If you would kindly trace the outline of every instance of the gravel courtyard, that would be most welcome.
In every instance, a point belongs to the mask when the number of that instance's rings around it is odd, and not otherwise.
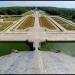
[[[75,58],[71,56],[66,55],[62,53],[56,53],[45,51],[38,51],[40,52],[40,56],[39,59],[41,59],[43,68],[43,72],[39,69],[41,69],[41,64],[37,62],[39,61],[38,60],[35,55],[35,51],[30,51],[28,52],[24,51],[26,52],[14,53],[4,56],[0,57],[0,74],[19,74],[17,73],[22,74],[37,74],[35,73],[39,74],[43,73],[48,74],[75,74],[75,66],[74,68],[75,64]],[[37,63],[35,63],[36,61]],[[39,65],[40,67],[38,67]],[[38,65],[35,65],[36,64]]]

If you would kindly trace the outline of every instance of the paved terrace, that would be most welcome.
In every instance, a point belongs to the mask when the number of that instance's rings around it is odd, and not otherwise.
[[[39,33],[39,37],[36,33],[35,31],[34,33],[32,32],[28,33],[30,32],[23,33],[19,32],[15,33],[17,32],[13,33],[0,33],[0,41],[19,41],[32,40],[36,39],[43,40],[41,39],[46,40],[53,41],[51,40],[58,41],[72,41],[73,40],[74,42],[75,38],[75,32],[46,32],[46,34],[44,34],[41,32]],[[36,35],[36,36],[35,37],[35,35]],[[34,37],[33,38],[33,36],[34,36]]]
[[[44,51],[40,51],[40,56],[38,57],[36,57],[36,53],[33,51],[28,51],[30,52],[25,51],[23,52],[18,53],[14,53],[4,56],[0,57],[0,74],[75,74],[75,66],[74,68],[75,64],[75,58],[64,54],[62,53],[54,53],[50,52],[46,51],[48,52]],[[39,59],[40,61],[37,60]]]

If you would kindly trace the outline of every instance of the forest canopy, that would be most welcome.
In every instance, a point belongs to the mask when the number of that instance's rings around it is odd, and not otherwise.
[[[71,8],[64,8],[52,7],[38,7],[38,9],[42,10],[51,15],[58,15],[67,19],[71,20],[75,22],[75,9]]]
[[[32,8],[30,7],[0,7],[0,15],[20,15],[30,10]]]

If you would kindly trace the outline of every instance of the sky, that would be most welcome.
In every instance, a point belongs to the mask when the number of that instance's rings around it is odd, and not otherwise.
[[[75,8],[75,1],[0,1],[0,7],[4,7],[17,6],[48,6],[57,7],[70,8]]]

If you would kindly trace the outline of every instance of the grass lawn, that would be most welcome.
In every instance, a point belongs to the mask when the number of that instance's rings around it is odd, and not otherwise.
[[[12,41],[14,42],[10,41],[9,42],[5,41],[6,42],[2,41],[4,42],[0,42],[0,56],[9,54],[13,51],[12,50],[16,49],[14,50],[23,51],[31,51],[33,49],[25,42],[18,42],[14,41],[16,42]]]
[[[63,21],[56,17],[52,17],[53,19],[66,29],[69,30],[75,30],[75,27]]]
[[[41,45],[40,50],[47,51],[51,51],[56,52],[54,51],[59,50],[64,53],[68,54],[72,56],[75,56],[75,42],[49,42],[48,40],[48,42]]]
[[[4,30],[5,29],[13,23],[14,22],[2,22],[4,23],[0,23],[0,31]]]
[[[48,14],[44,11],[39,11],[39,13],[43,15],[47,15]]]
[[[15,21],[21,18],[22,17],[8,17],[3,19],[5,20],[3,21]]]
[[[13,16],[7,15],[9,16],[4,15],[6,16],[0,17],[0,19],[3,19],[5,21],[15,21],[21,18],[23,16]]]
[[[21,14],[24,16],[33,14],[35,13],[30,11],[28,12]]]

